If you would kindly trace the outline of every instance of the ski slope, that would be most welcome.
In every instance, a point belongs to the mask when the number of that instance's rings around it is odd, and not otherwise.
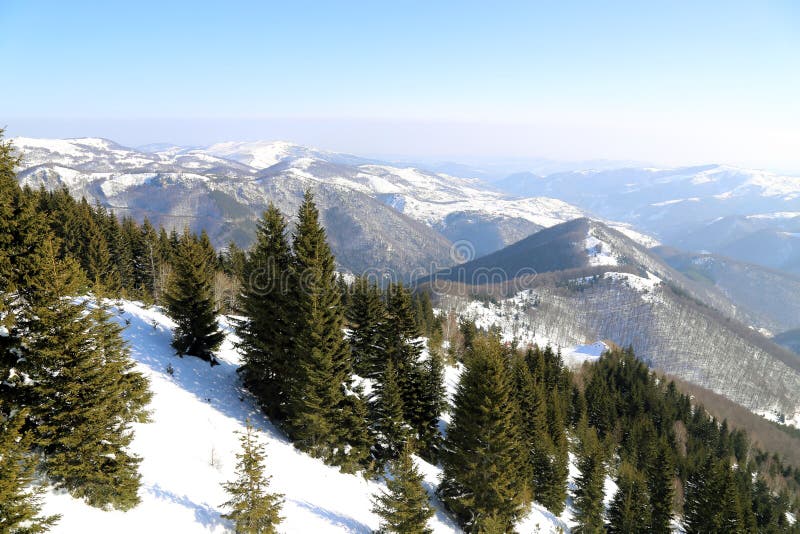
[[[130,448],[142,458],[141,471],[140,505],[127,512],[97,510],[65,493],[49,489],[45,496],[43,513],[63,515],[52,532],[58,533],[116,534],[135,533],[219,533],[232,531],[232,524],[221,517],[221,504],[228,499],[220,484],[234,478],[235,456],[239,449],[237,431],[243,431],[249,418],[267,451],[266,472],[272,476],[271,490],[285,495],[284,518],[279,530],[286,533],[368,533],[379,527],[379,518],[371,512],[371,498],[385,484],[356,475],[347,475],[300,452],[261,414],[253,397],[242,388],[236,371],[239,360],[230,326],[221,320],[228,334],[218,354],[220,365],[214,367],[195,357],[176,357],[170,345],[173,323],[159,309],[132,302],[122,302],[113,307],[116,320],[127,326],[123,334],[140,371],[149,378],[154,395],[150,408],[152,422],[134,425],[135,437]],[[520,533],[568,531],[573,524],[569,501],[566,511],[558,518],[537,504],[517,526]],[[435,533],[462,532],[442,510],[441,503],[433,496],[436,514],[428,523]],[[441,472],[440,468],[416,458],[432,497]],[[461,369],[447,368],[446,380],[449,394],[454,392]],[[570,466],[570,486],[575,478],[575,466]]]

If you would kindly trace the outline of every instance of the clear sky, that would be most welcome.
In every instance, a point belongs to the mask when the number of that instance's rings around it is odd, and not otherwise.
[[[204,144],[226,139],[283,139],[362,154],[397,154],[455,159],[521,157],[640,160],[668,164],[718,162],[800,171],[800,1],[550,1],[544,2],[348,1],[214,2],[147,1],[123,2],[0,0],[0,125],[6,124],[10,135],[59,136],[105,136],[130,145],[164,141],[182,144]]]

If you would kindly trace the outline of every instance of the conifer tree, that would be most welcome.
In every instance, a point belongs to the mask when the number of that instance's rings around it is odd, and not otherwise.
[[[543,489],[540,495],[543,503],[548,503],[549,509],[555,513],[562,511],[566,501],[567,493],[567,479],[569,471],[569,446],[566,433],[565,412],[561,400],[562,396],[557,389],[550,392],[547,414],[549,441],[543,444],[543,448],[551,447],[550,452],[550,461],[541,465],[542,475],[540,485]]]
[[[13,416],[6,416],[4,406],[0,402],[0,532],[11,534],[36,534],[46,532],[58,521],[59,516],[44,516],[40,515],[43,488],[39,486],[30,487],[34,484],[36,459],[30,452],[31,443],[30,434],[21,430],[28,412],[18,412]]]
[[[403,417],[403,406],[396,371],[391,360],[385,364],[383,375],[377,385],[373,405],[374,433],[376,437],[376,456],[382,460],[393,459],[397,458],[407,445],[410,435],[410,430]]]
[[[671,523],[674,494],[673,482],[675,471],[671,450],[666,440],[662,439],[657,445],[647,472],[647,481],[651,507],[651,519],[648,530],[655,534],[668,534],[671,530]]]
[[[292,259],[286,233],[286,224],[281,212],[271,203],[258,224],[255,243],[242,270],[242,287],[239,302],[243,319],[237,323],[237,333],[240,339],[239,347],[243,356],[244,380],[250,390],[255,394],[270,417],[279,420],[286,419],[287,413],[288,393],[293,364],[291,359],[292,337],[291,304],[289,298],[288,276]]]
[[[429,497],[422,484],[423,477],[414,464],[411,454],[411,447],[407,444],[401,451],[398,457],[390,463],[390,471],[391,477],[387,479],[387,491],[383,491],[374,498],[372,511],[382,519],[379,532],[390,534],[430,534],[431,530],[427,525],[427,521],[432,517],[434,513],[429,501]]]
[[[272,534],[277,532],[277,527],[283,519],[280,514],[283,503],[283,495],[269,492],[270,477],[264,474],[264,466],[265,454],[263,445],[258,442],[257,434],[248,420],[245,432],[240,433],[241,451],[236,454],[237,462],[235,471],[237,479],[222,485],[231,498],[221,506],[231,511],[221,516],[234,522],[236,534]]]
[[[608,521],[606,532],[614,534],[630,534],[652,532],[649,527],[650,522],[649,511],[649,503],[646,480],[644,476],[630,464],[626,462],[620,465],[616,481],[618,489],[611,503],[608,513]]]
[[[444,381],[444,374],[445,366],[442,355],[436,349],[430,349],[428,356],[420,365],[422,378],[422,382],[420,398],[420,413],[417,446],[420,454],[429,461],[434,462],[438,461],[438,453],[441,447],[442,436],[439,427],[440,416],[446,407],[446,391]]]
[[[102,294],[107,290],[113,290],[115,285],[112,275],[112,258],[104,232],[94,220],[90,219],[88,226],[87,244],[85,248],[86,259],[85,257],[86,273],[96,293]]]
[[[710,454],[706,454],[705,458],[701,458],[699,464],[692,468],[687,479],[686,487],[683,524],[685,530],[688,534],[715,532],[715,511],[719,511],[716,505],[719,499],[719,495],[723,488],[714,457]]]
[[[108,315],[100,308],[88,312],[86,302],[73,302],[66,298],[74,294],[81,276],[72,260],[57,261],[52,244],[46,248],[45,270],[33,285],[39,292],[19,316],[26,343],[20,370],[32,380],[27,395],[30,399],[32,425],[35,443],[44,453],[47,474],[57,487],[65,488],[75,497],[85,499],[88,504],[101,508],[129,509],[139,502],[137,494],[139,482],[137,467],[140,460],[126,450],[132,438],[130,422],[146,420],[145,406],[150,397],[146,379],[135,371],[119,334],[120,328],[109,321]]]
[[[466,368],[463,373],[454,400],[454,407],[442,454],[443,476],[439,491],[444,502],[468,530],[474,531],[486,520],[499,521],[507,530],[525,507],[524,492],[518,474],[521,467],[520,458],[524,456],[518,424],[518,416],[512,382],[499,339],[476,339],[472,352],[466,359]]]
[[[360,396],[346,393],[353,390],[351,355],[342,330],[344,319],[340,292],[336,282],[335,261],[326,240],[325,232],[319,221],[319,214],[310,192],[306,192],[299,214],[293,241],[294,258],[292,267],[294,320],[296,324],[292,355],[296,362],[291,383],[287,429],[298,447],[329,462],[342,464],[346,456],[355,456],[366,460],[369,452],[360,437],[354,443],[350,436],[363,436],[367,434],[366,409]]]
[[[521,471],[526,487],[531,491],[530,500],[534,497],[535,485],[535,467],[538,462],[537,454],[540,450],[539,443],[547,438],[545,414],[543,404],[543,399],[539,395],[540,391],[534,381],[524,357],[520,354],[514,354],[512,362],[512,375],[514,383],[514,389],[518,410],[518,423],[524,451],[523,469]]]
[[[421,441],[430,427],[430,407],[426,407],[424,402],[425,390],[429,381],[424,364],[420,360],[423,347],[419,339],[421,335],[414,314],[411,293],[401,284],[394,284],[388,288],[387,301],[388,316],[385,325],[383,342],[386,349],[386,359],[392,361],[397,371],[399,385],[403,402],[404,417],[413,430],[415,440]],[[421,444],[427,449],[432,445],[426,442]]]
[[[353,358],[353,366],[355,373],[362,377],[377,379],[382,374],[386,356],[386,346],[383,334],[387,318],[386,307],[381,297],[380,290],[366,278],[358,276],[352,285],[351,301],[346,315],[351,331],[349,339]]]
[[[176,253],[173,269],[165,299],[168,314],[176,324],[173,334],[173,346],[179,356],[188,355],[195,356],[215,364],[216,360],[213,354],[225,337],[217,324],[213,288],[215,253],[212,247],[203,239],[189,233],[188,228],[182,236]]]
[[[601,444],[593,427],[586,427],[579,430],[580,436],[580,445],[578,455],[578,463],[579,475],[576,480],[574,493],[575,519],[578,524],[574,531],[581,534],[595,534],[603,532],[604,523],[603,518],[604,508],[603,497],[604,481],[605,477],[604,454]]]

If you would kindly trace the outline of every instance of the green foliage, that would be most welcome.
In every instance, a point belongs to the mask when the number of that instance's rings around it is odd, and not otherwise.
[[[135,371],[120,336],[120,328],[111,322],[103,308],[87,309],[88,302],[74,302],[64,297],[72,295],[80,274],[74,262],[55,260],[53,248],[47,248],[46,266],[37,285],[41,290],[36,301],[20,311],[20,324],[25,334],[24,357],[19,364],[20,371],[28,375],[31,385],[25,387],[23,398],[29,398],[35,445],[45,453],[45,468],[54,485],[67,489],[73,496],[85,499],[88,504],[102,508],[129,509],[138,503],[138,458],[126,452],[131,440],[130,422],[145,420],[144,408],[151,398],[146,379]]]
[[[175,252],[173,269],[165,299],[168,314],[176,324],[173,334],[173,347],[180,356],[191,355],[216,363],[213,353],[225,338],[217,323],[213,292],[215,253],[204,233],[199,237],[189,233],[187,229],[184,233]]]
[[[235,472],[237,479],[222,485],[231,498],[221,506],[231,511],[221,516],[234,522],[236,534],[272,534],[277,532],[277,527],[283,519],[280,514],[283,503],[283,495],[269,492],[270,477],[264,475],[264,466],[265,454],[263,445],[258,442],[257,436],[252,426],[248,420],[245,432],[240,434],[241,451],[236,455],[237,461]]]
[[[585,427],[579,430],[580,438],[580,444],[578,452],[578,465],[579,475],[575,482],[574,498],[575,514],[575,519],[578,524],[574,531],[582,534],[603,532],[604,523],[603,518],[604,507],[603,502],[604,481],[606,473],[604,451],[596,432],[593,427]]]
[[[525,507],[525,488],[521,473],[523,454],[518,412],[514,396],[513,383],[499,340],[492,338],[476,339],[472,352],[466,359],[466,368],[463,373],[455,396],[452,418],[444,444],[442,456],[443,476],[439,491],[444,502],[468,530],[477,530],[483,521],[499,522],[507,530]]]
[[[366,420],[354,416],[354,412],[366,415],[366,409],[360,396],[346,393],[353,390],[351,354],[342,331],[344,320],[341,297],[334,269],[335,262],[326,239],[311,192],[307,192],[300,208],[293,243],[294,257],[292,267],[293,298],[292,307],[296,324],[292,354],[295,370],[290,384],[288,430],[297,446],[313,455],[352,471],[353,462],[367,464],[369,451],[363,444],[366,433]]]
[[[407,446],[410,435],[410,429],[405,422],[403,414],[403,405],[396,370],[391,360],[386,363],[382,378],[377,384],[374,403],[374,429],[376,436],[376,456],[382,460],[397,458]]]
[[[12,416],[6,416],[0,404],[0,532],[11,534],[36,534],[48,531],[58,520],[60,516],[42,516],[40,512],[43,488],[39,486],[31,487],[35,481],[36,456],[30,453],[31,437],[29,433],[23,432],[22,428],[28,412],[19,412]]]
[[[352,353],[354,371],[360,376],[367,378],[377,378],[382,374],[386,359],[386,350],[385,339],[383,335],[387,316],[386,306],[384,302],[379,288],[367,279],[359,276],[351,286],[350,295],[350,302],[347,310],[346,317],[351,331],[349,339]]]
[[[666,438],[662,438],[655,447],[651,448],[650,461],[647,467],[647,484],[651,507],[649,531],[655,534],[668,534],[671,530],[670,523],[672,515],[674,500],[674,488],[673,483],[675,476],[675,469],[672,452]]]
[[[645,476],[629,463],[623,463],[619,468],[616,480],[618,489],[612,501],[608,511],[608,524],[605,532],[613,534],[629,534],[653,532],[650,528],[649,503],[646,480]]]
[[[283,421],[286,417],[293,363],[291,357],[293,330],[291,315],[287,275],[292,261],[291,252],[286,236],[286,224],[284,218],[275,206],[271,204],[259,222],[256,237],[256,242],[242,268],[242,287],[239,303],[243,319],[235,323],[240,342],[238,346],[242,354],[244,379],[247,386],[256,396],[271,418]]]
[[[372,511],[382,518],[380,532],[385,533],[408,534],[428,534],[432,531],[427,526],[427,521],[432,517],[434,512],[430,504],[428,495],[422,484],[423,477],[414,464],[411,454],[411,447],[407,445],[402,450],[397,458],[390,463],[390,476],[387,480],[387,491],[383,491],[374,498]]]

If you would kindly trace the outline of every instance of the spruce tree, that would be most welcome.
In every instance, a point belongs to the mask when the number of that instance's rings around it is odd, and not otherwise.
[[[386,359],[392,361],[397,371],[399,385],[403,402],[404,417],[413,430],[414,439],[421,442],[430,429],[430,407],[425,406],[425,390],[428,385],[428,378],[424,364],[420,360],[423,347],[419,339],[421,335],[414,314],[412,297],[409,291],[401,284],[394,284],[388,288],[387,299],[388,318],[385,322],[383,343],[386,347]],[[421,444],[426,448],[430,448],[432,444],[426,442]]]
[[[671,530],[671,524],[674,495],[673,481],[675,476],[675,469],[671,449],[666,439],[662,439],[657,445],[647,472],[647,481],[651,507],[651,519],[648,530],[655,534],[668,534]]]
[[[695,534],[714,532],[718,526],[714,517],[718,511],[719,494],[723,491],[723,485],[713,455],[707,453],[691,470],[686,482],[683,527],[688,534]]]
[[[236,327],[240,342],[238,346],[242,354],[244,379],[249,389],[255,394],[270,417],[277,420],[284,420],[287,415],[287,407],[293,364],[291,357],[293,326],[291,318],[293,314],[289,297],[289,271],[292,259],[286,233],[286,223],[280,211],[271,203],[258,224],[255,243],[242,269],[242,287],[239,302],[243,319],[237,322]]]
[[[390,463],[390,476],[386,481],[388,491],[383,491],[374,498],[372,511],[382,519],[379,532],[397,534],[431,534],[431,530],[427,525],[427,521],[433,516],[434,512],[430,504],[428,495],[423,486],[423,477],[415,466],[411,453],[411,446],[405,445],[397,458]]]
[[[548,430],[549,440],[542,444],[543,449],[550,448],[549,462],[542,462],[540,469],[541,477],[537,477],[538,487],[542,488],[540,494],[542,504],[547,503],[548,509],[555,513],[560,513],[565,505],[567,494],[567,481],[569,470],[569,444],[567,438],[564,416],[565,412],[562,405],[561,396],[558,390],[554,390],[545,398],[550,398],[547,411]]]
[[[518,416],[512,381],[499,339],[476,339],[471,354],[465,359],[466,366],[455,395],[453,413],[442,451],[443,476],[439,491],[444,502],[468,530],[475,531],[485,520],[498,521],[508,530],[524,509],[524,489],[520,483],[521,460],[524,456],[518,422]]]
[[[39,290],[35,300],[20,313],[20,323],[25,336],[25,353],[19,369],[32,379],[27,395],[30,399],[31,419],[35,443],[45,454],[45,470],[56,486],[67,489],[73,496],[85,499],[88,504],[101,508],[129,509],[138,503],[138,458],[126,451],[132,438],[130,422],[146,420],[145,406],[150,397],[146,379],[135,371],[120,336],[120,330],[100,307],[89,312],[87,301],[74,302],[65,297],[74,295],[80,276],[75,263],[70,260],[59,262],[51,245],[45,259],[47,268],[34,286]]]
[[[358,276],[352,285],[350,304],[347,309],[346,317],[350,327],[349,341],[352,353],[354,371],[362,377],[377,379],[382,374],[386,356],[386,350],[385,339],[383,335],[387,317],[386,306],[382,299],[380,290],[366,278]]]
[[[36,457],[30,453],[31,441],[30,434],[21,430],[27,416],[27,411],[19,412],[12,416],[4,415],[5,407],[0,402],[0,532],[11,534],[34,534],[46,532],[58,521],[59,516],[44,516],[40,515],[43,488],[35,485],[35,477]]]
[[[116,285],[113,278],[112,257],[108,245],[105,234],[102,229],[94,220],[90,219],[88,226],[88,234],[86,237],[87,241],[85,249],[85,270],[95,292],[101,295],[108,291],[114,291]]]
[[[442,355],[435,349],[430,349],[428,356],[421,364],[422,384],[420,398],[420,411],[417,446],[421,455],[429,461],[434,463],[438,462],[438,454],[440,450],[442,438],[439,425],[441,415],[446,407],[446,390],[444,382],[444,376],[445,366]]]
[[[343,467],[355,457],[366,463],[369,452],[362,439],[367,433],[366,409],[360,394],[353,395],[351,354],[342,330],[344,321],[340,290],[337,285],[334,259],[319,220],[319,214],[310,192],[306,192],[299,214],[293,241],[294,258],[292,266],[293,305],[296,325],[294,330],[293,357],[295,362],[289,398],[289,414],[286,427],[295,443],[299,448],[330,463],[337,463]]]
[[[215,255],[213,249],[203,239],[192,234],[186,229],[180,241],[176,254],[165,301],[168,314],[176,324],[173,334],[173,346],[179,356],[192,355],[208,361],[213,365],[217,363],[213,353],[223,341],[224,335],[217,323],[213,289]]]
[[[235,471],[237,479],[222,485],[231,498],[221,506],[231,511],[221,517],[232,520],[237,534],[272,534],[277,532],[277,527],[283,519],[280,514],[283,503],[283,495],[269,492],[270,477],[264,474],[264,466],[265,454],[263,445],[258,442],[257,434],[248,420],[245,432],[240,433],[241,451],[236,454],[237,462]]]
[[[619,468],[616,481],[618,489],[611,503],[608,513],[608,521],[606,532],[614,534],[632,534],[653,532],[650,528],[649,500],[648,496],[646,478],[629,463],[622,463]]]
[[[376,455],[380,460],[396,459],[406,447],[410,436],[410,430],[403,417],[403,405],[396,372],[393,362],[389,360],[386,364],[381,381],[377,383],[373,404],[373,424],[376,441]]]
[[[604,481],[606,472],[604,462],[604,452],[601,444],[593,427],[586,427],[579,430],[580,434],[580,445],[578,455],[578,463],[579,475],[575,482],[574,498],[575,514],[575,519],[578,524],[574,531],[581,534],[595,534],[603,532],[604,523],[603,519],[604,507],[603,499]]]

